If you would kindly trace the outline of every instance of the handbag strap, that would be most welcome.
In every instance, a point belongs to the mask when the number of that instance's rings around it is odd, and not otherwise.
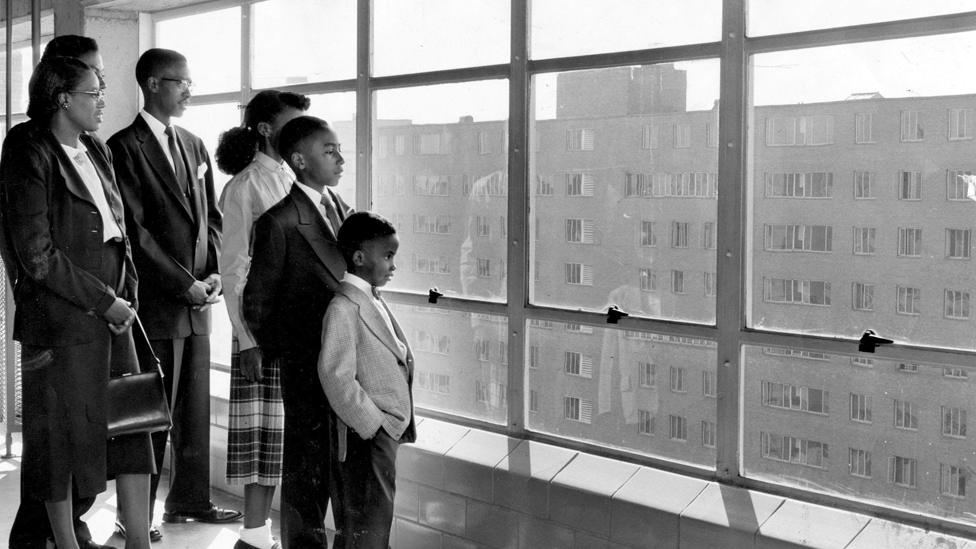
[[[161,367],[161,363],[154,351],[147,334],[137,313],[134,316],[134,325],[136,325],[146,344],[146,346],[150,354],[161,377],[166,377]]]

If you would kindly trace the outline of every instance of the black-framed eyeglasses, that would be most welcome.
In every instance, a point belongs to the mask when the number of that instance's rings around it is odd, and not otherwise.
[[[193,89],[194,85],[193,81],[188,79],[182,79],[166,77],[160,77],[159,79],[163,81],[167,81],[176,82],[178,87],[182,91],[190,91]]]
[[[71,90],[67,93],[78,94],[83,94],[92,96],[96,101],[103,101],[105,96],[105,89],[100,89],[96,91],[92,90]]]

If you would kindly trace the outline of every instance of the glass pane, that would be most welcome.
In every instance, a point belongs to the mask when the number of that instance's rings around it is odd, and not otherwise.
[[[252,88],[259,89],[303,83],[356,78],[356,3],[343,0],[270,0],[254,4],[252,8],[253,45],[252,50]]]
[[[843,0],[819,0],[815,2],[784,2],[780,0],[748,0],[747,19],[748,35],[755,36],[890,21],[971,11],[975,8],[971,0],[929,0],[922,2],[915,0],[861,0],[854,2]]]
[[[400,268],[391,286],[398,289],[425,292],[434,285],[444,294],[503,301],[506,295],[507,171],[507,80],[488,81],[379,91],[375,96],[377,117],[373,122],[373,209],[394,222],[402,236],[398,255]]]
[[[617,0],[613,2],[596,2],[589,0],[531,0],[530,57],[536,59],[642,49],[717,41],[721,39],[722,0]]]
[[[531,302],[538,304],[600,311],[614,304],[631,314],[709,323],[715,319],[715,261],[718,140],[718,60],[605,69],[538,75],[533,80],[534,119],[530,126],[530,201]]]
[[[712,468],[715,464],[716,378],[715,374],[716,354],[715,341],[530,319],[527,331],[526,368],[528,383],[527,425],[534,430]]]
[[[973,184],[968,182],[976,167],[972,151],[976,129],[976,83],[965,59],[976,53],[976,32],[764,54],[751,59],[755,76],[750,163],[752,219],[751,325],[759,328],[856,337],[869,328],[901,342],[972,349],[974,343],[970,297],[973,291],[972,264]]]
[[[902,363],[855,356],[826,354],[772,347],[747,347],[744,352],[744,474],[748,477],[778,484],[785,484],[908,511],[975,524],[967,488],[975,454],[967,427],[968,413],[972,407],[972,379],[976,370],[932,364]]]
[[[509,62],[509,33],[510,9],[508,0],[468,0],[460,3],[455,0],[428,0],[424,2],[404,2],[400,0],[374,0],[373,5],[373,75],[398,74],[505,63]]]
[[[356,100],[354,91],[346,93],[337,93],[309,95],[311,102],[308,114],[326,120],[334,130],[341,145],[341,153],[345,162],[339,183],[334,189],[348,205],[355,207],[356,193],[356,166],[357,162],[356,141]]]
[[[452,311],[445,309],[390,304],[395,316],[405,331],[415,357],[416,366],[413,385],[416,406],[460,415],[501,424],[507,421],[508,318],[500,316]]]
[[[156,22],[155,35],[156,47],[172,49],[178,51],[187,58],[189,71],[194,83],[193,93],[199,95],[240,90],[241,84],[241,8],[235,7]]]
[[[175,124],[189,130],[203,140],[213,162],[213,156],[220,134],[228,129],[239,125],[241,113],[236,102],[206,105],[191,105],[181,118],[173,120]],[[224,304],[217,304],[212,309],[213,327],[211,337],[211,358],[212,362],[230,366],[231,325]],[[230,177],[219,170],[214,162],[213,167],[215,198],[219,198],[224,185],[229,181]]]

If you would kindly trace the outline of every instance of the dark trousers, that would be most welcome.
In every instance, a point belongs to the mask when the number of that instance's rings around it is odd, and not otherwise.
[[[151,340],[151,344],[160,361],[164,374],[164,383],[168,399],[173,403],[175,367],[179,362],[179,379],[172,411],[173,426],[168,434],[172,444],[172,462],[170,470],[170,485],[165,504],[165,512],[188,512],[205,511],[210,508],[210,380],[210,344],[208,335],[196,335],[180,339]],[[167,432],[153,433],[152,439],[157,471],[161,471],[163,466]],[[155,502],[160,475],[151,475],[150,488],[150,506]],[[140,348],[140,364],[152,365],[152,358],[146,358],[144,349]]]
[[[331,492],[330,481],[331,454],[329,445],[328,422],[329,407],[317,375],[317,358],[303,360],[279,359],[285,419],[283,450],[281,494],[281,530],[284,549],[325,549],[327,545],[324,523]]]
[[[347,432],[346,457],[343,462],[333,461],[333,474],[335,481],[334,513],[336,518],[337,533],[335,547],[341,549],[388,549],[394,511],[396,468],[396,457],[399,444],[381,428],[371,440],[363,440],[352,429]],[[338,447],[337,432],[334,413],[331,422],[331,435],[334,453]]]
[[[9,544],[9,549],[45,549],[47,545],[47,539],[52,536],[52,532],[44,501],[22,496],[10,533]],[[79,542],[90,540],[92,536],[87,525],[81,518],[91,507],[95,501],[95,497],[79,498],[73,488],[73,509],[75,533]]]

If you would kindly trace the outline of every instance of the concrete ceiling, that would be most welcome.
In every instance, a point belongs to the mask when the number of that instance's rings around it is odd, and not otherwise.
[[[126,11],[143,12],[149,13],[204,3],[205,0],[81,0],[82,7],[93,9],[106,9]]]

